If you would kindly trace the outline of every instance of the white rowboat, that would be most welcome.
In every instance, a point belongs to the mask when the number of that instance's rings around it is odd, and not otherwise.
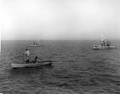
[[[11,67],[14,68],[19,68],[32,67],[44,66],[48,65],[52,65],[52,63],[51,62],[47,62],[41,63],[38,62],[34,63],[25,63],[21,64],[23,63],[19,64],[15,63],[11,63]]]

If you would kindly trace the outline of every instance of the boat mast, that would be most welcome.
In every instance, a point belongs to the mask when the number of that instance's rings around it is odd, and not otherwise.
[[[103,36],[103,32],[101,38],[101,43],[103,47],[105,45],[105,41],[103,40],[107,39]]]

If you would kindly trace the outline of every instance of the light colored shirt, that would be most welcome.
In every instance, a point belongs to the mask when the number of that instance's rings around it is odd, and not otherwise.
[[[28,57],[30,54],[29,50],[27,50],[28,51],[25,51],[24,55],[25,53]]]

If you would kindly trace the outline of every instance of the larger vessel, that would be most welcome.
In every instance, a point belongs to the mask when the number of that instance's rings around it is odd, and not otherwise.
[[[115,49],[116,47],[110,44],[112,43],[106,39],[103,35],[102,33],[101,42],[99,45],[94,45],[93,49],[95,50],[108,49]]]

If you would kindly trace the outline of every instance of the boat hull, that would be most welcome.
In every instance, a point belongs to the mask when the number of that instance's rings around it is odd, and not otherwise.
[[[94,46],[93,48],[94,50],[98,50],[109,49],[116,49],[116,47],[114,46]]]
[[[40,45],[30,45],[30,47],[40,47]]]
[[[44,47],[44,45],[30,45],[30,47]]]
[[[37,67],[49,65],[53,65],[52,64],[51,62],[45,62],[43,63],[25,63],[21,64],[11,63],[11,67],[14,68],[19,68],[32,67]]]

